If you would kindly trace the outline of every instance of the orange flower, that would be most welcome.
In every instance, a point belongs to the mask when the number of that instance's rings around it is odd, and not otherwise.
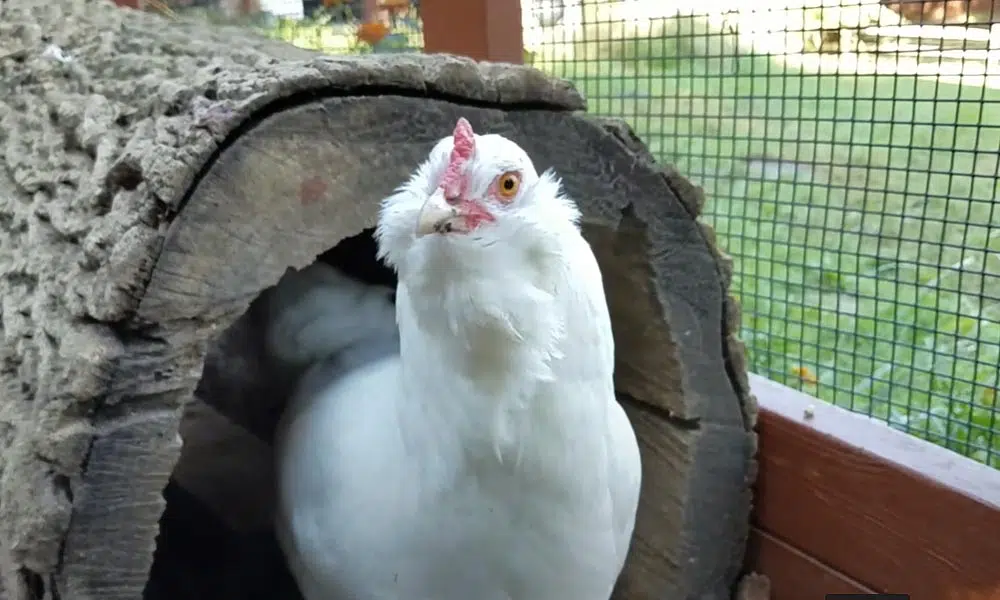
[[[361,24],[357,29],[356,34],[358,39],[373,46],[386,37],[389,32],[389,26],[379,21],[372,21]]]
[[[322,6],[329,8],[338,6],[342,4],[344,0],[322,0]]]
[[[818,378],[808,367],[800,366],[792,369],[791,372],[806,384],[815,385],[818,383]]]

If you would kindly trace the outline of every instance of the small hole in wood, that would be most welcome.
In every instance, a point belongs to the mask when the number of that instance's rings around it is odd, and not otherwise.
[[[185,447],[164,494],[166,509],[162,516],[153,565],[144,595],[144,600],[297,600],[301,598],[285,564],[272,530],[273,486],[271,438],[291,386],[290,378],[269,370],[262,352],[263,336],[260,297],[240,319],[219,335],[210,348],[201,381],[180,428]],[[318,258],[363,281],[395,287],[395,274],[377,260],[372,229],[343,240]]]

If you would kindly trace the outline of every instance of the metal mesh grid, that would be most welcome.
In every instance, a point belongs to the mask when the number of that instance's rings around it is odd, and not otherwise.
[[[672,163],[707,191],[706,217],[736,263],[732,292],[741,301],[751,370],[1000,468],[1000,410],[995,403],[1000,355],[1000,210],[996,206],[1000,152],[1000,33],[991,0],[880,4],[876,0],[692,1],[619,0],[523,0],[526,59],[539,68],[574,81],[588,98],[591,113],[625,118],[661,161]]]

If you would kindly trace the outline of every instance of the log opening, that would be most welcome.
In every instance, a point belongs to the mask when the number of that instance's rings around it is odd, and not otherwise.
[[[739,572],[747,535],[755,447],[753,402],[748,391],[735,303],[727,297],[730,270],[706,227],[697,222],[702,194],[672,169],[660,167],[624,124],[581,117],[582,100],[568,84],[523,67],[483,64],[448,56],[318,57],[234,30],[215,31],[114,8],[101,0],[61,0],[40,11],[31,0],[7,0],[0,9],[0,40],[17,42],[17,61],[3,62],[0,116],[7,149],[0,175],[0,200],[0,296],[3,300],[2,385],[14,394],[0,409],[0,596],[13,599],[134,600],[147,585],[158,533],[160,551],[151,579],[177,578],[178,558],[203,566],[210,543],[243,557],[242,582],[228,581],[225,573],[195,589],[148,587],[150,597],[250,598],[284,576],[269,534],[267,431],[281,408],[262,383],[253,402],[228,387],[251,387],[252,357],[226,347],[252,348],[252,301],[288,268],[303,268],[336,244],[373,226],[377,202],[408,175],[461,115],[479,131],[505,134],[526,149],[540,170],[554,167],[585,215],[585,232],[603,268],[618,348],[616,384],[640,439],[645,474],[635,539],[618,598],[727,598]],[[48,43],[58,44],[73,60],[63,64],[43,56]],[[240,457],[233,468],[213,471],[211,458]],[[204,502],[209,486],[220,494],[216,504]],[[230,584],[234,595],[214,594]]]
[[[241,317],[211,341],[203,373],[192,401],[187,407],[179,430],[185,444],[164,493],[166,507],[160,523],[156,549],[144,600],[207,599],[252,600],[294,600],[300,597],[271,530],[274,485],[270,441],[293,382],[263,360],[261,303],[269,290],[264,290]],[[360,280],[394,288],[396,275],[376,259],[372,228],[342,240],[317,258]]]

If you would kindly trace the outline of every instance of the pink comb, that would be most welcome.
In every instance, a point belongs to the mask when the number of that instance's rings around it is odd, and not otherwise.
[[[463,167],[471,158],[475,150],[475,140],[474,133],[470,124],[465,118],[460,118],[457,123],[453,135],[454,145],[450,157],[449,163],[440,184],[445,193],[445,197],[449,199],[460,197],[462,191],[463,183],[461,175]]]

